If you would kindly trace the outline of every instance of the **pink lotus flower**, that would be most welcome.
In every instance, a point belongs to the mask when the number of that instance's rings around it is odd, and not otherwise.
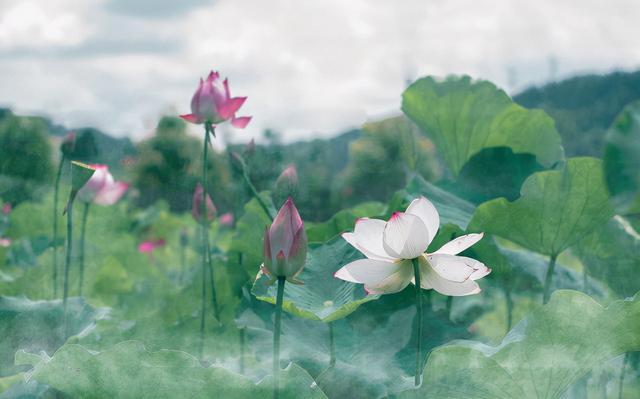
[[[11,239],[5,238],[0,238],[0,247],[9,247],[11,244]]]
[[[138,247],[138,251],[141,253],[152,253],[157,249],[163,247],[166,243],[167,242],[163,239],[154,239],[156,240],[151,240],[140,243]]]
[[[8,215],[10,214],[12,210],[12,206],[10,202],[9,204],[8,202],[4,204],[2,208],[2,212],[4,215]]]
[[[225,213],[219,217],[219,220],[220,224],[227,226],[232,226],[234,222],[234,218],[232,213]]]
[[[194,95],[191,102],[191,114],[181,115],[181,118],[189,122],[197,124],[207,123],[218,124],[230,119],[233,126],[237,128],[244,128],[250,121],[252,117],[236,117],[235,115],[246,100],[247,97],[231,97],[227,79],[221,82],[218,72],[211,71],[206,81],[200,80],[199,86]]]
[[[78,198],[82,201],[88,203],[93,202],[99,205],[110,205],[114,204],[122,197],[129,187],[127,183],[115,181],[113,177],[109,172],[107,165],[94,164],[89,166],[95,168],[95,172],[89,180],[78,192]]]
[[[206,202],[205,206],[206,210],[206,214],[204,220],[202,216],[202,205],[203,189],[202,185],[198,183],[193,196],[192,203],[192,215],[197,222],[201,222],[205,221],[209,223],[215,220],[216,213],[217,211],[210,196],[206,193]]]
[[[289,198],[279,211],[271,226],[265,229],[264,244],[264,264],[261,270],[275,279],[275,277],[286,277],[288,281],[295,283],[302,283],[295,278],[300,274],[305,264],[307,251],[307,238],[303,222],[296,207],[291,198]]]

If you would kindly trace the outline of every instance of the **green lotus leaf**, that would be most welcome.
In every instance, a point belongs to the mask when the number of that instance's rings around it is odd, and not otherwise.
[[[234,399],[250,399],[270,396],[272,392],[272,378],[265,378],[258,384],[245,377],[218,366],[203,367],[196,358],[184,352],[172,350],[149,351],[138,341],[126,341],[97,353],[75,344],[67,344],[60,349],[50,358],[43,356],[36,360],[33,355],[23,352],[16,353],[16,362],[33,365],[27,380],[46,384],[71,397],[122,398],[142,399],[147,398],[207,398],[216,397]],[[304,370],[295,364],[291,364],[282,373],[280,398],[306,398],[321,399],[326,397]]]
[[[533,154],[542,166],[549,168],[564,158],[560,136],[556,130],[554,120],[541,110],[528,110],[514,103],[506,93],[488,81],[472,81],[469,76],[463,77],[450,77],[443,81],[428,77],[417,80],[403,93],[402,109],[435,143],[445,162],[454,175],[458,175],[465,164],[473,156],[485,148],[494,147],[509,147],[517,154],[524,153]]]
[[[480,398],[494,398],[553,399],[560,398],[571,385],[595,366],[626,352],[640,350],[640,301],[637,296],[633,299],[616,301],[605,308],[584,293],[568,291],[555,291],[549,303],[533,311],[530,315],[515,326],[499,346],[494,347],[471,341],[463,341],[438,348],[432,352],[424,369],[424,380],[420,389],[403,392],[398,398],[431,397],[455,399]]]
[[[557,255],[606,222],[614,214],[610,204],[602,170],[602,161],[594,158],[570,158],[563,169],[539,172],[530,176],[523,184],[520,198],[512,202],[500,198],[481,204],[477,209],[470,224],[470,231],[482,231],[500,236],[534,251],[553,256]]]

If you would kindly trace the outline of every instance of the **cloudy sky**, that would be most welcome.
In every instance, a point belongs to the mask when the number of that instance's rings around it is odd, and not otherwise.
[[[250,96],[241,112],[255,117],[247,130],[228,132],[230,141],[259,136],[262,130],[270,127],[282,133],[286,141],[329,135],[399,111],[400,95],[408,80],[424,75],[466,74],[491,80],[512,93],[529,85],[580,73],[640,68],[640,0],[403,0],[395,1],[335,0],[0,0],[0,106],[9,106],[19,113],[45,115],[68,127],[95,126],[117,136],[128,136],[138,139],[149,136],[160,114],[188,112],[189,101],[199,78],[212,68],[229,77],[232,94]]]

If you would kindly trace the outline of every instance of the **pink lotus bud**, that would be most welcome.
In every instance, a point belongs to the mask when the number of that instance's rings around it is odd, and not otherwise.
[[[282,172],[276,181],[275,186],[274,192],[277,202],[279,202],[285,198],[292,197],[296,196],[298,185],[298,177],[296,168],[294,164],[291,164]]]
[[[2,208],[2,212],[4,215],[8,215],[10,214],[12,210],[12,206],[11,203],[8,202],[4,204]]]
[[[9,247],[11,244],[11,239],[7,238],[0,238],[0,247]]]
[[[68,132],[62,141],[60,146],[60,150],[64,156],[68,158],[74,150],[75,149],[76,141],[76,133],[74,132]]]
[[[234,219],[233,214],[229,213],[225,213],[219,217],[219,220],[220,224],[227,226],[232,226],[234,222]]]
[[[271,226],[265,230],[264,245],[264,265],[269,274],[274,277],[283,276],[289,279],[294,279],[302,270],[305,263],[307,251],[307,238],[303,222],[291,198],[289,198],[279,211]]]
[[[99,205],[110,205],[114,204],[122,197],[129,187],[127,183],[115,181],[113,177],[110,173],[107,165],[94,164],[89,166],[95,168],[95,172],[83,187],[78,191],[78,198],[85,203],[93,202]]]
[[[214,205],[210,196],[206,193],[206,215],[203,221],[202,215],[202,211],[203,189],[202,185],[198,183],[193,196],[192,203],[192,215],[196,221],[201,222],[199,223],[205,222],[209,223],[215,220],[216,213],[216,209]]]
[[[191,101],[191,114],[181,115],[181,118],[189,122],[197,124],[207,123],[218,124],[230,119],[233,126],[237,128],[244,128],[250,121],[252,117],[235,117],[236,113],[246,100],[247,97],[231,97],[227,79],[221,82],[218,72],[211,71],[206,80],[201,79],[198,87]]]

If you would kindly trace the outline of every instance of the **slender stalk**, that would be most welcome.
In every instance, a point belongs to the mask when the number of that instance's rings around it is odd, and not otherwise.
[[[251,181],[246,170],[247,169],[243,167],[243,177],[252,194],[266,214],[273,220],[274,218],[266,204],[260,196],[257,190]]]
[[[214,317],[220,322],[219,313],[219,306],[217,300],[216,290],[215,287],[214,270],[211,257],[211,250],[209,244],[208,230],[208,226],[205,226],[206,231],[205,234],[205,242],[206,248],[207,260],[209,271],[209,280],[211,288],[212,304]]]
[[[245,367],[245,341],[246,329],[243,327],[239,329],[240,352],[240,357],[239,361],[240,365],[240,373],[244,375]]]
[[[421,350],[422,328],[422,311],[421,288],[420,272],[418,259],[414,258],[412,261],[414,272],[416,295],[416,305],[417,311],[416,315],[417,319],[416,344],[417,345],[416,352],[415,378],[414,380],[415,386],[419,386],[421,382],[421,365],[422,359]]]
[[[69,271],[71,262],[72,246],[72,231],[73,201],[70,201],[68,205],[66,210],[67,214],[67,240],[64,273],[63,298],[64,326],[65,332],[64,334],[66,339],[67,333],[67,309],[68,289]]]
[[[84,271],[84,263],[85,243],[85,239],[86,227],[88,216],[90,204],[89,202],[84,203],[81,225],[80,247],[79,256],[79,281],[78,288],[79,296],[82,296],[83,289]]]
[[[447,296],[446,303],[446,308],[447,316],[451,322],[452,318],[451,316],[453,301],[453,296]]]
[[[284,291],[286,278],[283,276],[278,276],[276,304],[274,326],[273,357],[273,371],[274,377],[273,398],[276,399],[279,397],[280,357],[280,346],[281,322]]]
[[[508,333],[511,329],[513,321],[513,309],[514,305],[513,300],[511,293],[511,289],[508,282],[507,282],[504,288],[505,299],[506,305],[506,319],[507,327],[506,329]]]
[[[200,347],[199,352],[201,358],[203,354],[204,344],[205,320],[206,308],[206,255],[204,252],[205,249],[203,249],[202,258],[202,274],[201,297],[201,309],[200,332]],[[203,243],[205,238],[204,233],[205,230],[203,226],[201,228],[202,233],[202,237]]]
[[[335,366],[336,360],[335,342],[334,331],[334,327],[333,322],[329,322],[328,324],[329,330],[329,335],[330,357],[329,366],[331,367]]]
[[[557,257],[557,253],[550,256],[547,272],[546,274],[543,295],[543,304],[546,304],[548,302],[551,292],[551,286]]]
[[[186,270],[186,249],[187,245],[186,238],[186,233],[182,231],[181,235],[180,246],[180,271],[179,284],[181,287],[184,283],[185,276]]]
[[[58,285],[57,281],[58,277],[57,251],[58,229],[58,207],[59,189],[62,171],[65,159],[65,155],[63,154],[60,160],[55,180],[54,193],[53,215],[52,219],[53,227],[52,237],[53,257],[52,283],[53,285],[53,297],[56,298],[58,294]]]
[[[623,361],[620,372],[619,383],[618,395],[618,399],[622,399],[623,397],[623,392],[626,367],[627,364],[629,359],[629,354],[627,351],[624,356]]]

